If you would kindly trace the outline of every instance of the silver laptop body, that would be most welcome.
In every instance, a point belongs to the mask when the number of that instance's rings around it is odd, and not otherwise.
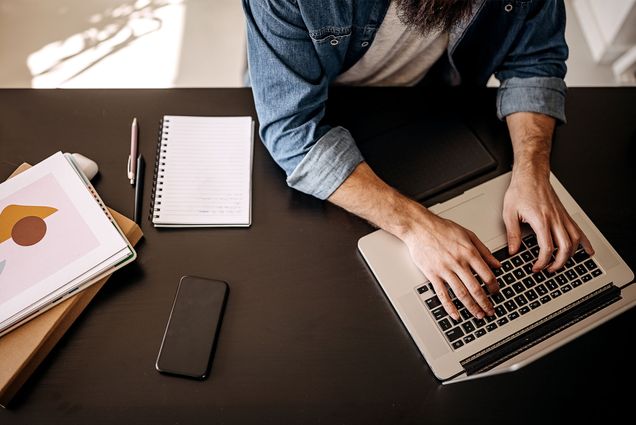
[[[498,316],[483,324],[471,317],[464,316],[460,324],[453,323],[436,302],[432,286],[411,260],[407,247],[397,238],[383,230],[377,230],[361,238],[358,243],[359,250],[436,377],[443,383],[450,383],[519,369],[571,340],[630,308],[636,303],[636,285],[632,284],[634,274],[552,173],[551,184],[567,210],[589,239],[595,250],[594,256],[578,263],[572,259],[567,267],[551,277],[553,281],[547,286],[548,276],[541,276],[542,283],[527,281],[534,286],[528,289],[519,284],[507,291],[500,306],[512,300],[518,300],[517,307],[524,312],[513,314],[500,307]],[[430,210],[473,231],[493,253],[508,245],[502,217],[503,201],[511,176],[509,172],[484,183],[446,202],[432,206]],[[527,227],[524,234],[529,242],[533,236]]]

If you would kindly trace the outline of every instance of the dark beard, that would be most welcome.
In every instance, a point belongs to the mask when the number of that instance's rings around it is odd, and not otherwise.
[[[421,34],[425,36],[438,31],[447,32],[453,25],[470,16],[475,0],[394,0],[396,4],[397,13],[400,21],[408,27],[417,31]]]

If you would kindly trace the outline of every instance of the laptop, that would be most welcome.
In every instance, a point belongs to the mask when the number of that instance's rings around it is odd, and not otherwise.
[[[494,273],[500,285],[500,293],[490,295],[496,311],[495,317],[478,320],[469,313],[456,298],[453,302],[460,308],[461,318],[457,323],[446,314],[430,283],[411,260],[407,247],[400,240],[384,230],[377,230],[361,238],[358,243],[358,249],[437,379],[446,384],[513,371],[525,366],[634,306],[636,302],[636,284],[631,283],[635,275],[598,229],[554,175],[549,176],[553,187],[567,210],[589,239],[596,252],[591,258],[580,248],[563,268],[554,273],[542,272],[532,273],[530,265],[536,261],[538,249],[536,238],[529,227],[524,228],[522,249],[514,256],[508,257],[506,234],[501,212],[505,192],[510,182],[511,171],[485,182],[445,202],[432,206],[430,210],[473,231],[504,265]]]

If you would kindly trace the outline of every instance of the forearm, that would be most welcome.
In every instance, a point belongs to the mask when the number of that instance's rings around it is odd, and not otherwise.
[[[513,170],[513,175],[520,174],[528,174],[535,177],[548,178],[550,170],[550,157],[552,138],[555,126],[555,119],[549,116],[543,114],[528,112],[519,112],[507,116],[506,120],[509,130],[512,143],[514,157]]]
[[[362,161],[350,175],[328,199],[331,202],[383,229],[393,234],[401,239],[405,239],[412,230],[416,222],[431,213],[421,205],[401,194],[380,179],[366,163]]]

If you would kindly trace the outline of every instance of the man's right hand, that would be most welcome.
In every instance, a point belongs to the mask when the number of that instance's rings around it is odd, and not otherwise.
[[[455,319],[459,319],[459,313],[448,292],[447,285],[472,315],[479,319],[487,315],[494,315],[493,306],[476,276],[485,283],[490,294],[497,292],[500,288],[491,269],[502,267],[499,262],[473,232],[451,221],[435,215],[423,209],[421,215],[414,223],[413,227],[401,237],[408,247],[413,261],[433,285],[436,293],[446,311]]]
[[[327,200],[363,218],[398,237],[407,245],[414,262],[433,285],[436,293],[446,311],[457,321],[460,317],[457,309],[451,300],[447,285],[472,315],[478,318],[494,314],[493,306],[474,274],[485,282],[490,293],[496,292],[499,288],[491,268],[501,267],[499,263],[474,233],[449,220],[440,217],[430,212],[422,205],[404,196],[386,184],[364,162],[359,164],[355,170]]]

